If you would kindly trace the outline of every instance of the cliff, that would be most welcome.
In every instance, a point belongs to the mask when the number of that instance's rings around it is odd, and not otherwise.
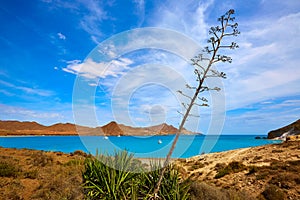
[[[105,125],[94,128],[82,126],[77,125],[69,123],[58,123],[50,126],[46,126],[39,124],[36,122],[30,122],[8,121],[0,121],[0,135],[79,135],[105,135],[109,136],[136,135],[162,135],[175,134],[177,131],[177,129],[171,125],[164,123],[159,125],[147,127],[134,127],[123,125],[113,121]],[[181,132],[184,134],[196,134],[192,132],[185,129]]]
[[[277,138],[280,139],[284,139],[289,136],[298,135],[300,135],[300,119],[288,125],[278,129],[270,131],[268,134],[268,139],[273,139]]]

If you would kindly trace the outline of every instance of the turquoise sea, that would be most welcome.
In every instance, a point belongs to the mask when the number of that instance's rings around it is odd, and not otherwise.
[[[97,154],[95,152],[112,154],[116,151],[121,150],[126,150],[134,154],[135,157],[154,158],[165,157],[175,136],[173,135],[169,135],[167,136],[141,136],[137,137],[131,136],[120,136],[122,137],[112,136],[107,137],[99,136],[10,136],[0,137],[0,146],[14,148],[23,148],[50,151],[58,151],[68,153],[73,152],[76,150],[81,150],[93,154]],[[261,139],[255,139],[255,135],[226,135],[216,136],[194,135],[184,135],[180,137],[172,157],[175,158],[185,158],[190,157],[204,153],[218,152],[248,147],[257,146],[274,143],[278,143],[281,141]]]

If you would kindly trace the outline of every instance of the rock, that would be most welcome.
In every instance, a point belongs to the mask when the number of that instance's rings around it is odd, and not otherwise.
[[[284,139],[288,136],[293,135],[300,135],[300,119],[293,123],[283,127],[276,130],[273,130],[268,133],[268,139],[273,139],[277,138],[280,139]]]

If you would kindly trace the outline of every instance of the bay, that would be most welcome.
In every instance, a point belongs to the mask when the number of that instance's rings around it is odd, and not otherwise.
[[[10,148],[16,148],[20,149],[23,148],[50,151],[57,151],[66,153],[70,153],[79,150],[95,155],[96,152],[101,153],[113,154],[115,151],[126,150],[134,154],[135,157],[146,158],[161,158],[166,156],[170,148],[172,142],[175,136],[173,135],[168,135],[166,136],[120,136],[122,137],[112,136],[107,137],[99,136],[8,136],[0,137],[0,146]],[[214,135],[207,136],[203,135],[182,135],[179,139],[172,157],[175,158],[186,158],[205,153],[219,152],[236,149],[263,145],[282,142],[277,140],[255,139],[255,135],[222,135],[218,136]]]

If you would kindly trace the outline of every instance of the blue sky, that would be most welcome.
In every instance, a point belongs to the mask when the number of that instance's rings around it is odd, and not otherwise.
[[[178,126],[181,117],[176,111],[183,109],[179,101],[184,101],[175,91],[185,86],[181,84],[187,82],[193,84],[193,72],[182,54],[188,55],[191,46],[182,42],[186,37],[202,48],[208,36],[208,28],[217,24],[217,18],[231,8],[235,9],[241,35],[233,40],[241,46],[237,50],[224,52],[233,58],[233,63],[216,65],[219,70],[226,72],[228,78],[221,82],[212,82],[223,87],[221,94],[206,94],[212,103],[209,108],[195,108],[194,112],[200,115],[200,118],[191,118],[187,125],[190,130],[206,132],[215,127],[213,120],[222,128],[222,133],[264,134],[271,130],[290,123],[300,118],[300,69],[299,65],[300,35],[300,2],[293,0],[253,0],[197,1],[193,0],[179,1],[152,1],[140,0],[126,1],[116,0],[112,1],[80,0],[69,1],[57,0],[12,0],[0,2],[0,120],[36,121],[47,125],[59,122],[79,122],[84,125],[102,125],[112,120],[129,125],[146,126],[164,122]],[[162,49],[149,48],[149,43],[154,44],[149,35],[145,34],[133,39],[130,48],[124,46],[124,31],[136,34],[132,29],[154,27],[160,30],[173,31],[182,36],[175,43],[182,46],[182,51],[176,53],[167,51],[172,43],[168,43],[167,38],[160,42]],[[79,80],[86,84],[81,91],[74,91]],[[114,59],[106,60],[101,56],[105,50]],[[212,117],[212,112],[220,113],[221,119]],[[119,41],[118,45],[107,45],[113,41]],[[123,52],[119,55],[112,54],[113,52]],[[83,96],[76,100],[77,93]],[[72,109],[75,104],[74,120]]]

